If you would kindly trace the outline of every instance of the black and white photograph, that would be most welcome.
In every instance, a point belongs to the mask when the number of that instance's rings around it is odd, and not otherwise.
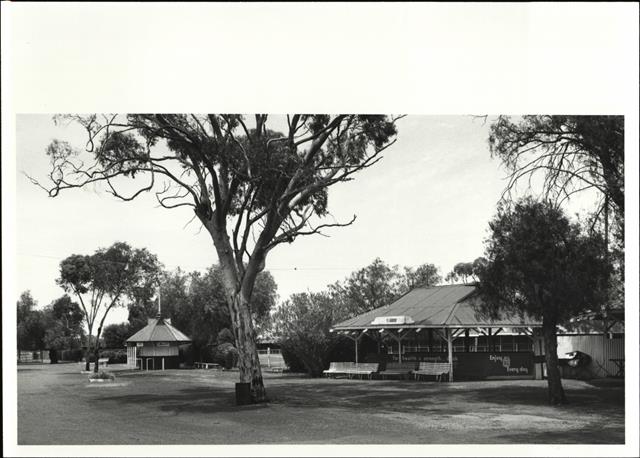
[[[3,393],[4,455],[18,456],[637,456],[638,440],[638,46],[637,4],[516,4],[292,4],[80,4],[3,5],[3,62],[2,229],[3,247]],[[313,34],[322,28],[327,43]]]

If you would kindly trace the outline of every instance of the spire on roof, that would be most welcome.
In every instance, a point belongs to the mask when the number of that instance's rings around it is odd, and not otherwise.
[[[158,308],[157,317],[159,320],[162,316],[161,311],[161,291],[160,284],[158,284]]]

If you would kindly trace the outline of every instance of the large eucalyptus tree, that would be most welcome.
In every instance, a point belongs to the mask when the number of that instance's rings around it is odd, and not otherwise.
[[[381,115],[311,115],[297,114],[284,116],[282,133],[267,128],[272,119],[262,113],[251,117],[229,114],[133,114],[113,115],[69,116],[65,117],[83,126],[89,137],[83,152],[64,142],[54,141],[47,150],[52,166],[49,184],[38,183],[53,197],[65,190],[103,181],[108,192],[127,202],[147,191],[155,191],[159,204],[166,208],[189,206],[210,236],[220,265],[224,272],[224,282],[230,314],[239,354],[240,382],[250,382],[253,402],[266,400],[255,340],[250,303],[257,276],[264,268],[267,254],[279,244],[293,242],[298,236],[319,233],[323,228],[349,225],[353,222],[323,222],[321,218],[327,215],[327,188],[337,183],[350,180],[355,173],[376,163],[381,157],[381,152],[394,143],[396,134],[395,118]],[[135,183],[143,182],[134,189],[123,187],[123,178],[135,179]]]

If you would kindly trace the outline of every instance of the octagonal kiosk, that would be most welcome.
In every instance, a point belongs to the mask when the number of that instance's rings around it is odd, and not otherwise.
[[[158,315],[157,317],[148,319],[148,324],[142,329],[126,340],[127,352],[127,364],[132,367],[136,367],[143,370],[155,370],[174,369],[179,368],[180,359],[179,356],[179,346],[190,343],[191,339],[171,325],[171,320]]]

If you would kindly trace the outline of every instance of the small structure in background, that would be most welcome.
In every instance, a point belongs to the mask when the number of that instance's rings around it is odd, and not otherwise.
[[[624,377],[625,361],[625,323],[624,310],[621,306],[601,312],[587,312],[576,317],[560,329],[558,336],[558,356],[560,360],[561,375],[565,378],[588,379],[606,377]],[[576,361],[576,353],[588,355],[588,359],[583,357],[580,361]]]
[[[257,344],[259,359],[262,367],[271,372],[283,372],[287,367],[282,355],[280,345],[277,339],[272,336],[258,337]]]
[[[132,336],[126,340],[127,354],[127,365],[147,370],[178,369],[180,364],[180,346],[191,343],[191,339],[171,325],[171,319],[162,317],[160,292],[158,298],[158,313],[156,318],[149,318],[147,325]]]
[[[148,319],[148,324],[142,329],[126,340],[127,350],[127,363],[129,366],[136,367],[147,370],[155,370],[174,369],[179,368],[180,361],[179,354],[179,346],[190,343],[191,339],[171,325],[171,319],[159,316]]]

